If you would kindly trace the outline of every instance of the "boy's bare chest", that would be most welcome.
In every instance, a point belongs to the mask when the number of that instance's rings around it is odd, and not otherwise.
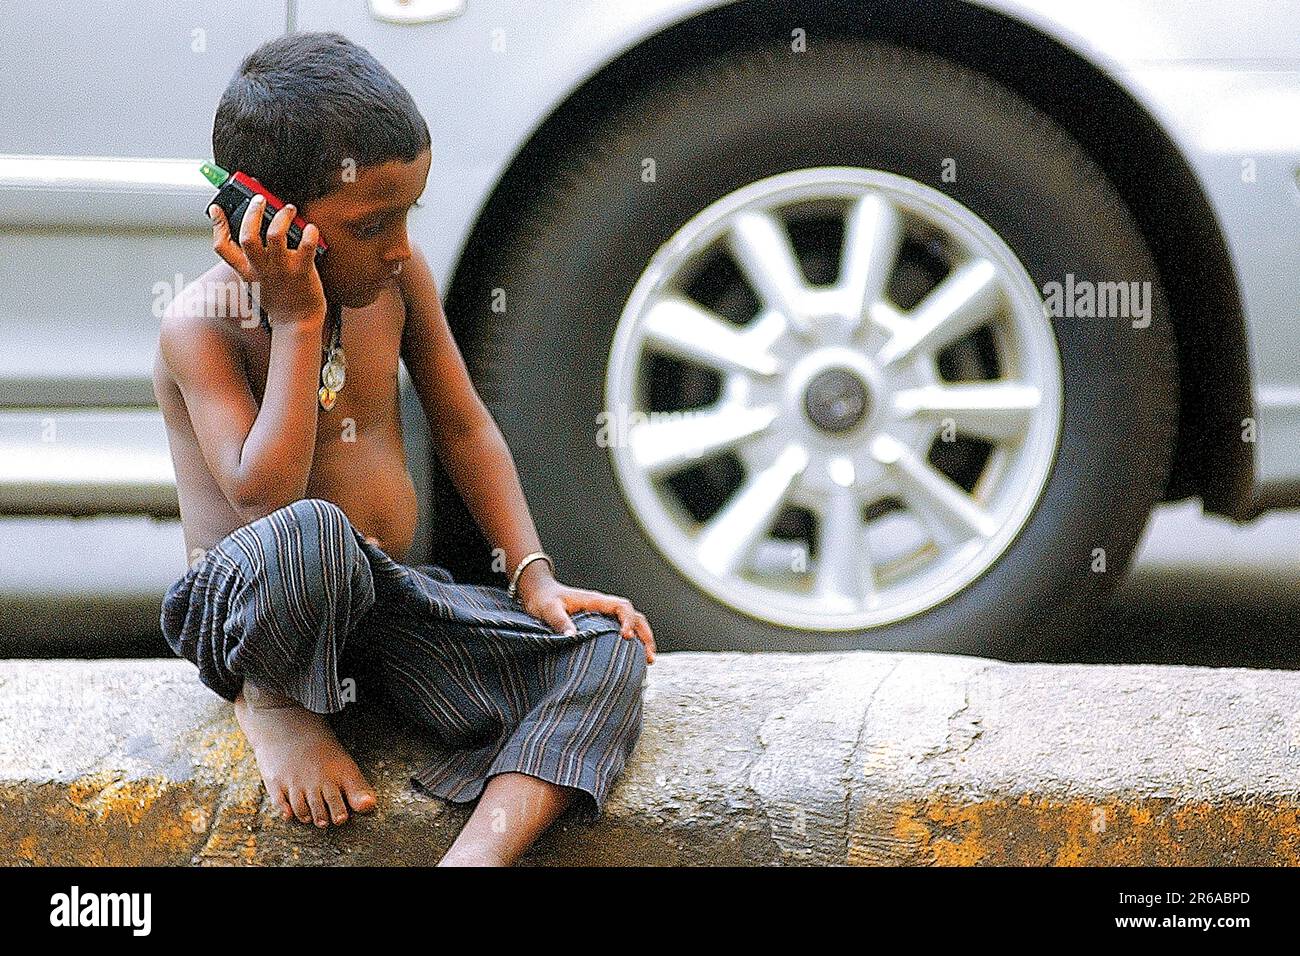
[[[385,292],[374,304],[361,309],[344,309],[340,341],[346,361],[344,386],[337,391],[334,406],[328,410],[318,406],[317,419],[318,435],[337,439],[341,431],[366,429],[394,421],[398,399],[398,372],[405,313],[401,295],[395,292]],[[264,395],[270,360],[271,336],[259,328],[244,350],[245,368],[252,394],[260,406]],[[318,371],[314,388],[321,386],[319,370],[326,362],[325,340],[317,354]]]

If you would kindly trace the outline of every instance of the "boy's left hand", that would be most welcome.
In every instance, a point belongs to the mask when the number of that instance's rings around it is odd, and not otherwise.
[[[637,610],[628,599],[596,591],[566,586],[550,576],[540,576],[526,584],[521,580],[516,593],[525,611],[546,623],[558,633],[576,634],[576,628],[568,613],[584,610],[606,613],[618,618],[622,626],[621,634],[625,639],[638,638],[645,646],[648,664],[654,662],[656,649],[652,631],[645,615]]]

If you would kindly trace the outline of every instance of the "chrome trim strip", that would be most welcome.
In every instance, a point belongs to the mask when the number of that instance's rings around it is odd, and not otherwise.
[[[465,12],[466,6],[465,0],[370,0],[369,6],[371,15],[376,20],[397,24],[420,24],[448,20],[459,16]]]
[[[212,188],[199,171],[200,160],[173,158],[158,159],[129,157],[63,156],[0,154],[0,189],[19,189],[99,192],[116,190],[201,192]]]

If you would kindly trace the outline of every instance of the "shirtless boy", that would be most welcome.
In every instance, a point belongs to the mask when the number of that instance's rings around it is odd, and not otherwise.
[[[459,584],[434,566],[404,566],[415,530],[418,502],[404,456],[398,400],[399,355],[407,367],[428,418],[434,449],[508,573],[542,548],[505,439],[476,392],[445,319],[429,266],[407,233],[406,214],[424,191],[432,157],[428,127],[404,89],[368,52],[335,33],[295,33],[270,41],[246,58],[219,103],[212,137],[216,164],[252,175],[288,204],[259,238],[262,205],[251,206],[235,236],[218,206],[209,207],[218,262],[172,303],[162,321],[153,385],[168,428],[190,571],[169,593],[162,619],[169,643],[199,666],[202,680],[232,701],[269,795],[284,817],[325,827],[375,809],[376,793],[323,717],[339,708],[330,670],[345,650],[383,661],[374,678],[453,746],[478,747],[478,770],[432,776],[431,792],[480,801],[441,864],[512,864],[577,794],[598,806],[640,730],[640,684],[655,651],[650,623],[625,598],[559,583],[551,562],[535,557],[524,566],[513,601],[504,588]],[[319,395],[323,359],[338,320],[347,376],[330,409]],[[231,286],[261,306],[271,331],[251,312],[215,316],[211,307]],[[298,249],[287,249],[285,234],[296,210],[308,222]],[[523,674],[537,694],[522,700]],[[555,713],[568,711],[567,722],[544,724]],[[329,248],[317,263],[314,252],[322,238]]]

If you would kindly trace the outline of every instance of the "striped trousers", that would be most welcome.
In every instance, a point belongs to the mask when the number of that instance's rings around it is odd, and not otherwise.
[[[591,611],[572,613],[576,636],[557,634],[498,587],[459,583],[440,565],[402,565],[363,537],[335,503],[307,497],[242,526],[207,550],[166,593],[160,615],[161,630],[174,652],[196,664],[200,681],[227,700],[235,700],[245,678],[291,698],[317,714],[337,713],[349,702],[379,697],[386,706],[428,731],[434,756],[415,770],[410,781],[423,792],[457,802],[476,800],[491,775],[514,770],[582,791],[586,820],[597,819],[640,734],[646,663],[643,643],[622,637],[616,617]]]

